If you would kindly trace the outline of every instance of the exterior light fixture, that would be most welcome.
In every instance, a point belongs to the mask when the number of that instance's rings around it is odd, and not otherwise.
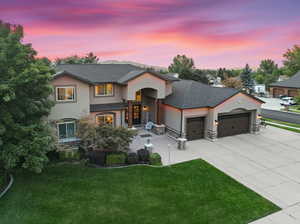
[[[219,125],[219,121],[217,120],[214,121],[216,127],[217,126]]]
[[[261,115],[257,115],[257,119],[262,119],[262,116]]]
[[[149,111],[149,107],[147,106],[143,106],[142,110],[143,108],[143,111]]]

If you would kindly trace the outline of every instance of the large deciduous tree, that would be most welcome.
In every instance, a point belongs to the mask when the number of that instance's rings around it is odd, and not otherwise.
[[[173,58],[173,62],[168,68],[169,72],[176,73],[177,73],[181,76],[182,76],[186,73],[193,71],[195,69],[194,62],[192,58],[189,58],[184,55],[177,55],[177,56]]]
[[[22,26],[4,23],[0,21],[0,168],[5,170],[17,168],[23,168],[37,172],[41,172],[44,165],[48,160],[46,153],[53,149],[54,145],[51,129],[45,121],[44,117],[48,115],[54,103],[48,99],[52,91],[50,84],[53,72],[46,60],[36,58],[36,51],[32,48],[30,44],[25,44],[22,42],[23,36],[23,30]]]
[[[273,60],[269,59],[264,59],[266,60],[262,60],[257,71],[255,75],[255,79],[257,83],[262,84],[264,84],[268,86],[271,83],[277,81],[280,74],[280,70],[278,67],[278,66]]]
[[[300,71],[300,47],[299,45],[295,45],[292,49],[288,49],[286,53],[285,52],[283,56],[284,58],[284,62],[283,60],[284,68],[284,73],[289,76],[293,76],[295,74],[299,71]]]
[[[173,63],[169,66],[168,70],[173,73],[177,73],[179,74],[179,78],[184,79],[192,80],[201,82],[207,84],[208,84],[208,79],[206,73],[206,71],[198,69],[195,68],[193,59],[191,58],[189,58],[184,55],[177,55],[177,56],[173,58]]]
[[[55,65],[66,64],[95,64],[99,63],[99,59],[98,56],[94,55],[95,54],[91,52],[83,56],[73,55],[68,57],[60,58],[55,59],[54,63]]]
[[[243,85],[241,81],[242,80],[240,80],[235,77],[229,77],[222,81],[222,83],[225,87],[238,89],[242,89]]]
[[[248,64],[246,64],[246,65],[242,72],[241,73],[240,77],[243,85],[245,89],[248,93],[252,93],[254,84],[252,76],[252,70]]]

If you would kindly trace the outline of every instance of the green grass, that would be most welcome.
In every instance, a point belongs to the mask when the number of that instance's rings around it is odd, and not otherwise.
[[[268,118],[263,118],[263,120],[275,123],[286,125],[292,127],[300,128],[300,124],[286,122],[275,120]]]
[[[293,106],[289,106],[289,111],[296,112],[296,113],[300,113],[300,105],[295,105]]]
[[[9,192],[0,202],[0,216],[1,224],[27,224],[31,223],[48,224],[58,223],[63,224],[97,224],[101,223],[108,224],[165,224],[169,223],[198,224],[244,224],[279,210],[277,206],[250,190],[202,160],[195,160],[170,167],[159,168],[145,167],[133,167],[118,169],[99,169],[84,167],[77,165],[58,165],[47,168],[43,174],[37,175],[21,172],[15,175],[15,184]]]
[[[268,125],[279,128],[290,131],[298,133],[300,133],[300,130],[292,128],[280,126],[275,124],[268,124]]]

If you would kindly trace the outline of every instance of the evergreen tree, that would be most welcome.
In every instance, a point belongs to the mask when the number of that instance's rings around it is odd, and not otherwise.
[[[252,76],[252,71],[248,64],[246,64],[246,65],[242,72],[240,76],[243,86],[248,93],[252,93],[254,84]]]
[[[67,64],[95,64],[99,63],[99,58],[91,52],[89,53],[82,57],[77,55],[73,55],[68,57],[63,58],[59,58],[55,59],[54,65]]]

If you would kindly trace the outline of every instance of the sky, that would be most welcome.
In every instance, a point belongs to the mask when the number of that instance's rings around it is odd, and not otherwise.
[[[283,53],[289,48],[296,44],[300,44],[300,0],[0,0],[0,20],[14,24],[20,24],[24,26],[25,35],[24,42],[31,43],[38,52],[38,56],[53,59],[73,55],[83,55],[89,52],[94,52],[102,61],[109,60],[128,60],[158,66],[168,66],[176,54],[184,54],[194,59],[197,68],[217,68],[221,67],[232,68],[242,67],[248,62],[252,68],[258,66],[261,60],[271,58],[281,65]]]

